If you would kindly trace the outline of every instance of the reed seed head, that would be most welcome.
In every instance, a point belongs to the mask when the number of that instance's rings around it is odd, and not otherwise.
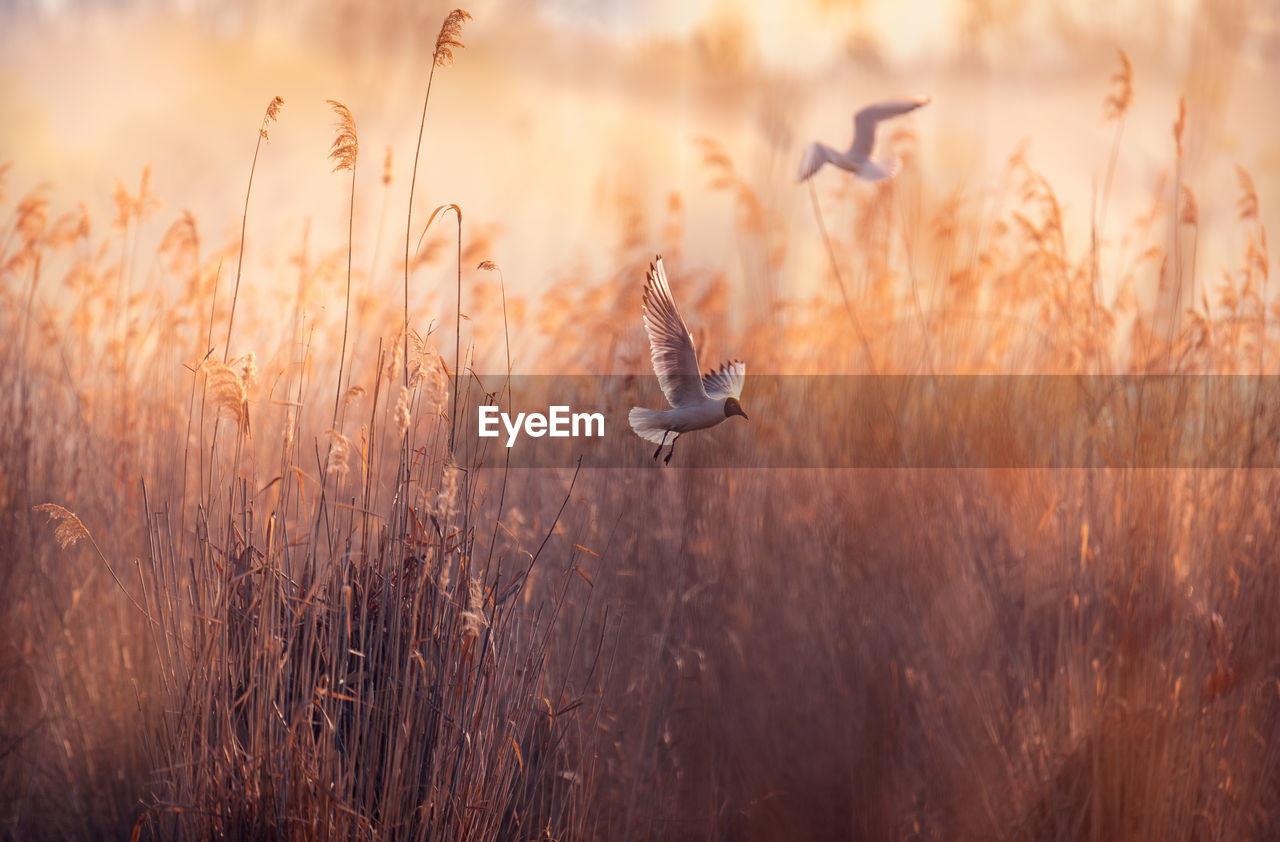
[[[461,9],[454,9],[447,16],[439,32],[434,53],[434,62],[436,66],[448,66],[454,62],[453,48],[462,48],[466,47],[459,39],[463,23],[473,18],[469,13]]]
[[[56,523],[55,538],[60,548],[66,549],[82,539],[92,540],[88,530],[74,513],[60,506],[50,503],[45,503],[33,507],[34,511],[42,512],[48,515],[51,521]]]
[[[275,96],[268,105],[260,129],[260,134],[263,139],[269,141],[268,128],[269,124],[277,121],[281,109],[284,103],[283,99],[279,96]]]
[[[337,128],[337,134],[331,146],[329,157],[336,162],[333,172],[345,170],[354,172],[359,150],[358,138],[353,116],[348,108],[343,103],[333,100],[325,100],[338,116],[336,124]]]
[[[1118,50],[1121,68],[1110,77],[1113,88],[1104,101],[1104,119],[1108,121],[1121,119],[1126,113],[1131,104],[1133,95],[1132,80],[1132,64],[1123,50]]]

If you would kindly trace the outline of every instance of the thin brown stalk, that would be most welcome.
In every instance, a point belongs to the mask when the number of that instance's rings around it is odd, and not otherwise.
[[[333,426],[337,427],[339,403],[343,389],[343,378],[345,367],[345,357],[350,319],[353,237],[354,203],[356,176],[356,168],[359,146],[354,118],[346,105],[333,100],[326,100],[338,116],[337,126],[338,130],[329,155],[336,162],[333,172],[348,171],[352,174],[349,194],[346,287],[344,311],[344,325],[333,413]]]
[[[464,46],[459,40],[462,24],[472,18],[469,13],[460,9],[455,9],[446,16],[438,35],[423,105],[410,183],[409,205],[406,217],[406,233],[404,263],[404,317],[403,321],[404,349],[404,385],[408,387],[408,329],[410,248],[412,225],[412,210],[429,98],[436,68],[454,63],[453,48]]]
[[[247,225],[247,216],[253,181],[262,141],[269,140],[268,130],[270,125],[278,120],[278,116],[284,102],[280,96],[276,96],[269,103],[265,112],[256,141],[246,193],[242,218],[242,224],[238,252],[236,277],[230,311],[223,360],[224,364],[229,358],[229,352],[239,287],[241,282]]]
[[[151,620],[150,614],[132,595],[125,586],[89,531],[75,514],[61,506],[50,503],[35,505],[32,510],[46,514],[55,525],[55,539],[61,549],[67,549],[83,539],[88,543],[106,567],[109,573],[124,594],[146,619]]]
[[[444,212],[451,210],[455,213],[457,221],[457,289],[456,310],[455,363],[453,375],[452,401],[449,449],[452,454],[455,438],[456,426],[457,396],[459,380],[460,360],[461,294],[461,245],[462,213],[459,206],[451,203],[439,206],[434,210],[418,240],[419,245],[437,217]],[[406,355],[405,364],[406,388],[408,383],[408,339],[406,333]]]

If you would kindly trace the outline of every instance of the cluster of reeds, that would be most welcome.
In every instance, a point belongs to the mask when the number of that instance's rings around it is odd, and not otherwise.
[[[511,339],[540,349],[538,368],[562,372],[647,371],[637,313],[643,267],[654,250],[633,207],[625,220],[616,267],[593,278],[567,277],[534,302],[509,298],[488,255],[463,238],[462,212],[449,204],[407,220],[404,264],[353,285],[349,242],[315,262],[303,250],[294,315],[277,346],[250,353],[254,309],[221,276],[219,265],[241,264],[247,226],[238,241],[210,254],[194,219],[180,214],[163,240],[160,257],[180,295],[134,291],[136,231],[154,212],[145,176],[136,196],[121,190],[117,223],[98,237],[82,208],[57,218],[39,191],[5,206],[10,226],[0,235],[0,533],[18,562],[0,569],[0,827],[18,837],[138,834],[141,838],[942,839],[1272,838],[1280,830],[1279,437],[1264,405],[1221,403],[1195,406],[1198,424],[1169,431],[1169,411],[1138,394],[1115,418],[1136,440],[1217,444],[1251,455],[1235,468],[1083,467],[1092,463],[1089,436],[1064,456],[1076,469],[509,471],[477,456],[456,456],[458,396],[479,381],[477,354],[510,365]],[[682,229],[682,197],[670,197],[660,245],[706,362],[735,353],[756,372],[903,374],[929,378],[965,373],[1210,374],[1268,371],[1278,352],[1260,199],[1248,172],[1239,173],[1244,255],[1213,288],[1201,279],[1196,257],[1201,221],[1179,172],[1184,116],[1169,144],[1173,189],[1158,183],[1127,255],[1116,255],[1104,195],[1087,243],[1073,242],[1054,188],[1022,152],[1012,155],[993,216],[962,191],[931,196],[909,166],[899,180],[813,196],[813,244],[827,258],[829,288],[791,297],[781,282],[801,249],[721,148],[703,144],[713,188],[729,191],[748,264],[750,289],[734,290],[725,276],[700,271]],[[733,447],[840,457],[878,440],[847,396],[815,394],[810,404],[764,406],[741,426],[690,442],[679,458],[691,466]],[[909,465],[911,453],[950,445],[956,419],[933,417],[931,405],[883,401],[895,410],[893,437]],[[457,261],[432,314],[409,309],[418,274],[446,255]],[[1123,117],[1135,102],[1132,66],[1124,58],[1104,106],[1121,144]],[[335,162],[345,172],[359,162],[354,116],[337,104]],[[415,328],[455,306],[452,361]],[[431,67],[445,66],[459,44],[459,12],[441,29]],[[1011,447],[1005,431],[966,429],[996,465]],[[384,307],[370,296],[369,284],[404,283],[404,306]],[[341,320],[309,316],[309,302],[346,300]],[[453,238],[428,228],[452,209],[458,218]],[[786,431],[821,419],[823,435],[798,440]],[[842,230],[822,210],[842,202],[851,211]],[[477,350],[464,354],[464,294]],[[567,324],[582,345],[555,342]]]

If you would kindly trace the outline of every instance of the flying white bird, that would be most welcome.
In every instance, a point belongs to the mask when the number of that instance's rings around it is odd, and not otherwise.
[[[683,433],[715,426],[734,414],[748,418],[739,402],[747,368],[740,359],[724,364],[718,370],[701,375],[692,337],[677,309],[659,256],[648,271],[644,293],[644,321],[651,348],[651,360],[661,388],[672,409],[662,410],[634,407],[629,414],[630,426],[639,437],[658,444],[653,459],[657,460],[664,445],[671,444],[664,462],[670,464],[676,439]]]
[[[853,173],[858,177],[870,181],[879,181],[891,178],[901,169],[901,163],[896,160],[871,159],[871,155],[874,144],[877,125],[880,121],[908,113],[930,102],[930,97],[917,97],[910,100],[881,102],[865,107],[854,116],[854,140],[848,152],[839,152],[820,142],[812,142],[806,147],[798,173],[798,181],[808,180],[825,164],[829,163]]]

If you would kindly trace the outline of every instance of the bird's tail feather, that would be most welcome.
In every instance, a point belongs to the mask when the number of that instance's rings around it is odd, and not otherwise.
[[[657,444],[663,442],[664,436],[668,444],[673,438],[669,429],[664,422],[665,411],[639,407],[635,407],[630,410],[628,418],[630,425],[635,433],[643,439]]]

